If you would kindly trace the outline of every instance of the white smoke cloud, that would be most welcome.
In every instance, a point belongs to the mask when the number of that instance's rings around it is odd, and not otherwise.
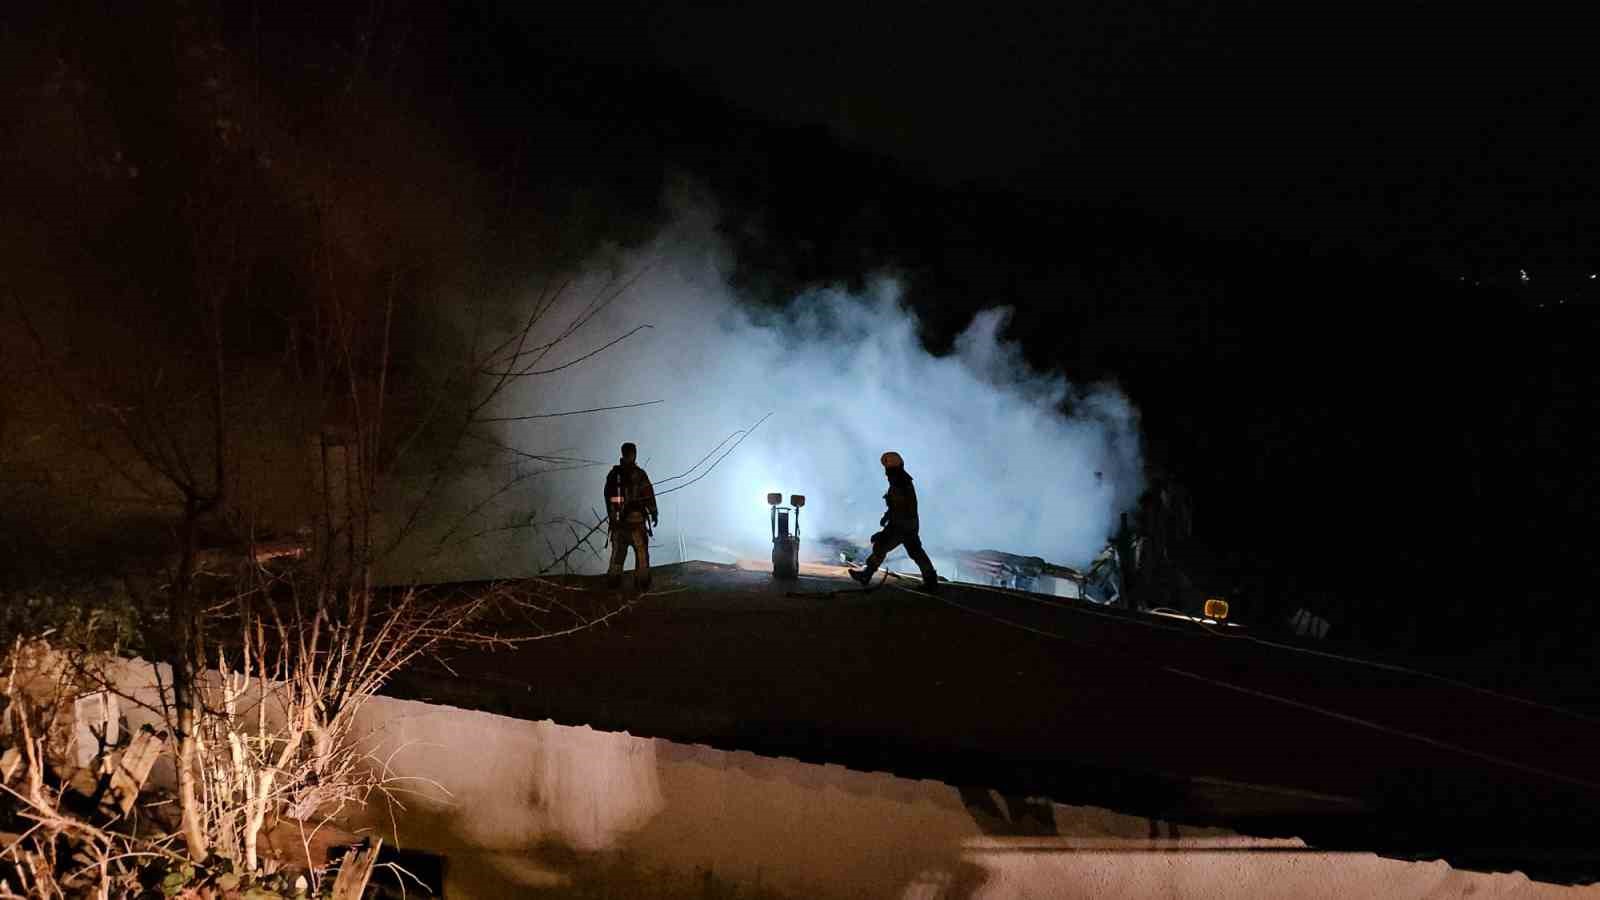
[[[622,441],[633,441],[662,498],[655,563],[678,561],[680,539],[689,559],[764,558],[770,551],[767,492],[804,493],[802,556],[819,556],[815,538],[840,535],[863,543],[877,529],[885,484],[878,457],[886,449],[899,451],[918,488],[923,540],[937,561],[944,550],[992,548],[1077,565],[1095,555],[1142,486],[1137,413],[1115,387],[1078,388],[1059,375],[1033,370],[1001,335],[1009,311],[997,308],[977,315],[948,356],[934,357],[921,344],[918,322],[901,302],[901,289],[892,277],[879,278],[861,295],[828,288],[798,296],[781,312],[743,304],[727,284],[728,258],[704,204],[683,204],[675,223],[646,249],[616,259],[612,268],[594,271],[540,324],[534,344],[560,334],[620,271],[633,285],[552,352],[540,368],[559,366],[645,323],[652,326],[590,360],[550,375],[524,379],[506,394],[492,416],[519,416],[655,401],[646,407],[502,424],[497,440],[520,448],[614,462]],[[583,514],[600,508],[605,466],[541,476],[536,493],[521,496],[539,510]],[[547,554],[544,543],[521,534],[492,555],[495,577],[526,574]],[[772,415],[712,469],[696,464],[728,435]]]

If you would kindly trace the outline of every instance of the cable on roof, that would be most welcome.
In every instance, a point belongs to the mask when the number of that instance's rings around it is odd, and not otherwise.
[[[1164,666],[1161,671],[1308,711],[1380,732],[1409,739],[1509,768],[1600,792],[1600,784],[1472,749],[1453,743],[1319,706],[1183,670]],[[929,596],[960,610],[1010,627],[1053,639],[1066,640],[1065,635],[1011,621],[961,604],[940,595],[911,590],[898,585],[901,589],[923,596]]]
[[[1206,634],[1216,637],[1245,640],[1287,651],[1306,654],[1437,681],[1454,687],[1571,718],[1590,724],[1600,724],[1600,717],[1564,707],[1487,688],[1457,679],[1420,669],[1278,642],[1246,633],[1232,634],[1207,624],[1191,615],[1172,610],[1201,625]],[[1187,629],[1177,628],[1136,618],[1115,615],[1094,609],[1045,599],[1026,592],[1003,590],[982,585],[967,584],[963,586],[1015,598],[1019,597],[1049,607],[1131,623],[1163,631],[1189,633]]]

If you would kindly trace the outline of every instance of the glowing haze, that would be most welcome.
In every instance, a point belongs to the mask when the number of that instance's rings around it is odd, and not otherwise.
[[[1059,375],[1033,371],[1001,336],[1008,312],[997,308],[977,315],[948,356],[930,355],[892,277],[879,278],[861,296],[826,288],[797,297],[781,312],[742,304],[725,279],[729,261],[704,208],[687,209],[650,247],[592,270],[542,322],[533,344],[556,337],[620,273],[632,286],[553,351],[539,366],[553,369],[643,325],[650,325],[609,350],[562,371],[520,381],[492,414],[512,417],[659,401],[649,406],[500,424],[497,440],[523,449],[614,463],[622,441],[633,441],[661,496],[653,563],[677,562],[682,548],[688,559],[765,558],[771,551],[766,493],[804,494],[802,556],[821,558],[816,538],[839,535],[863,543],[877,529],[886,482],[877,458],[886,449],[899,451],[918,488],[923,539],[936,561],[948,550],[993,548],[1078,565],[1095,555],[1140,488],[1140,447],[1136,412],[1115,387],[1078,388]],[[527,495],[535,516],[555,510],[583,517],[600,507],[605,466],[541,475],[536,495]],[[525,534],[496,552],[495,575],[512,575],[548,555],[545,543]],[[732,442],[719,442],[771,415],[718,463]]]

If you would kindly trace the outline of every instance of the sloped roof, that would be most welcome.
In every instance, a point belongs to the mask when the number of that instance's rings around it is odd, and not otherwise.
[[[1106,609],[1066,599],[950,584],[935,598],[893,578],[863,592],[837,568],[808,566],[797,582],[776,582],[759,565],[686,564],[655,568],[655,591],[605,627],[504,652],[462,652],[444,669],[412,671],[394,685],[401,695],[532,718],[1007,790],[1175,821],[1222,825],[1245,833],[1300,836],[1315,845],[1446,860],[1467,868],[1522,871],[1547,881],[1600,879],[1600,856],[1592,843],[1600,788],[1592,763],[1600,746],[1600,720],[1454,682],[1275,641],[1232,638],[1185,621]],[[599,588],[598,580],[577,579],[574,586]]]

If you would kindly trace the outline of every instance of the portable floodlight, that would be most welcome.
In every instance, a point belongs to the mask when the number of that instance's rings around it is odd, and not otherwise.
[[[1225,599],[1213,597],[1206,600],[1203,608],[1205,617],[1219,621],[1227,619],[1229,609],[1229,604]]]
[[[787,580],[797,579],[799,573],[798,553],[800,541],[799,524],[799,509],[804,506],[805,499],[803,495],[790,495],[790,506],[782,506],[783,494],[776,492],[767,494],[767,500],[771,509],[771,528],[773,544],[772,559],[774,577]]]

